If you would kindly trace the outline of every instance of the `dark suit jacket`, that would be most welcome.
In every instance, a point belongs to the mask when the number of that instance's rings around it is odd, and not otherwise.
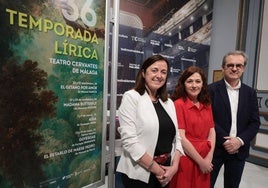
[[[249,155],[249,151],[250,143],[257,133],[260,125],[259,112],[257,98],[255,90],[245,84],[241,83],[241,87],[239,91],[239,98],[237,116],[237,137],[241,138],[244,142],[244,146],[240,147],[237,157],[242,160],[245,160]],[[224,148],[223,144],[226,140],[222,137],[229,136],[231,125],[231,109],[228,95],[224,79],[220,80],[220,81],[210,84],[209,88],[212,104],[213,115],[215,124],[216,136],[216,144],[214,154],[214,156],[227,155],[227,153]]]

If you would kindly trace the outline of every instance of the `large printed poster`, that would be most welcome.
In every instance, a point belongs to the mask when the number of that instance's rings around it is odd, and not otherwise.
[[[65,187],[76,188],[91,185],[100,180],[102,171],[102,140],[104,56],[105,12],[106,0],[0,0],[0,52],[1,56],[0,69],[0,187]]]
[[[194,1],[184,0],[156,1],[150,0],[146,1],[134,0],[120,0],[120,16],[119,37],[118,60],[117,104],[117,107],[119,107],[124,92],[132,88],[135,83],[135,78],[143,61],[154,54],[161,54],[169,61],[170,69],[167,85],[168,91],[171,95],[175,87],[182,72],[189,66],[197,66],[203,69],[206,74],[208,73],[210,46],[210,40],[212,25],[213,0],[198,0]]]

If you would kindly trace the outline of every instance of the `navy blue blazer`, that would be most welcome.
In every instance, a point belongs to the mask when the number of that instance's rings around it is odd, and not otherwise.
[[[239,90],[239,98],[237,116],[237,136],[244,141],[244,145],[240,147],[237,157],[242,160],[245,160],[249,155],[250,143],[256,135],[259,129],[260,124],[259,111],[256,92],[254,89],[242,83],[241,82],[241,87]],[[214,156],[225,155],[229,155],[226,151],[223,146],[223,144],[226,140],[222,137],[229,136],[231,125],[231,109],[228,95],[224,79],[209,85],[210,97],[211,97],[213,114],[215,124],[216,136],[216,144],[214,154]]]

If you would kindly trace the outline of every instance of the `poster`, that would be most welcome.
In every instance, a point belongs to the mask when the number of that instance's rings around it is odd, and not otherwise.
[[[102,168],[102,150],[103,100],[105,13],[106,0],[16,0],[12,1],[0,0],[1,11],[0,34],[0,52],[1,56],[0,69],[0,187],[6,188],[13,187],[66,187],[70,188],[85,187],[101,180]]]
[[[134,1],[120,0],[120,7],[119,43],[118,54],[117,106],[119,107],[124,92],[134,87],[135,82],[135,78],[143,61],[154,54],[161,54],[169,61],[170,69],[167,85],[168,93],[172,93],[182,72],[188,67],[193,65],[202,68],[206,74],[208,73],[210,46],[210,42],[212,25],[213,0],[204,0],[192,1],[184,0],[179,2],[175,0],[165,1],[144,1],[132,0]],[[112,35],[110,35],[110,48],[112,45]],[[111,59],[111,50],[109,56]]]
[[[160,1],[150,0],[146,1],[134,0],[120,0],[120,15],[118,55],[117,86],[116,110],[120,106],[123,94],[128,90],[134,87],[135,83],[135,78],[143,61],[154,54],[159,54],[163,56],[169,61],[170,69],[167,84],[168,93],[172,93],[183,71],[188,67],[193,65],[201,67],[207,75],[209,63],[210,43],[212,24],[213,0],[198,0],[192,1],[186,0],[176,1],[178,0]],[[117,130],[120,124],[116,116],[115,131],[115,146],[116,166],[122,150],[120,136]],[[116,173],[116,178],[115,187],[122,187],[120,173]],[[109,53],[110,61],[112,58],[112,34],[110,34],[110,49]]]

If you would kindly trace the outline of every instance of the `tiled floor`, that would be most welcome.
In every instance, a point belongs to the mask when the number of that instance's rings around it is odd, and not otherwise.
[[[268,186],[268,168],[260,166],[247,162],[245,166],[245,167],[242,179],[240,186],[240,188],[267,188]],[[223,171],[221,170],[216,183],[215,188],[223,188]],[[100,186],[99,188],[108,188],[107,185],[102,185],[104,186]],[[107,181],[107,176],[106,178],[106,183]]]
[[[268,168],[257,165],[247,162],[245,167],[240,185],[240,188],[267,188],[268,186]],[[223,188],[223,170],[221,170],[216,183],[215,188]]]

